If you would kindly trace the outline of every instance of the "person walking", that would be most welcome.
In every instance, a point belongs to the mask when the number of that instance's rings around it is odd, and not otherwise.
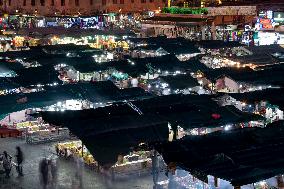
[[[6,178],[10,178],[10,174],[12,166],[11,159],[12,159],[12,155],[11,157],[5,150],[3,153],[3,167],[5,171],[6,177]]]
[[[42,184],[43,188],[44,189],[46,189],[48,185],[49,176],[47,175],[49,175],[48,160],[45,158],[41,160],[39,164],[39,169],[40,183]]]
[[[22,150],[21,149],[18,145],[16,148],[16,153],[15,158],[16,156],[17,165],[16,169],[18,173],[19,176],[23,176],[23,171],[22,164],[24,159]]]
[[[57,181],[58,177],[57,170],[58,172],[57,160],[55,159],[50,159],[48,162],[48,163],[50,167],[51,175],[52,179],[49,180],[51,180],[52,188],[55,189],[57,186]]]

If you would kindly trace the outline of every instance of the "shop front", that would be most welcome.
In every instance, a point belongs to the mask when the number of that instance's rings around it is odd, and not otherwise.
[[[129,176],[134,174],[138,174],[149,173],[152,169],[152,165],[151,152],[146,150],[137,150],[135,151],[131,151],[128,155],[122,156],[124,155],[118,155],[116,164],[111,167],[111,173],[113,178],[120,178]],[[92,169],[101,172],[105,171],[99,166],[98,163],[81,141],[77,140],[75,141],[57,143],[55,146],[56,152],[60,157],[68,159],[77,158],[81,158],[88,167]]]

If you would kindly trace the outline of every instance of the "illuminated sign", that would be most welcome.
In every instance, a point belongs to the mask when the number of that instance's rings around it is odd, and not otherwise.
[[[274,12],[274,18],[275,22],[284,22],[284,12]]]
[[[207,7],[208,12],[208,16],[228,15],[238,15],[253,16],[257,15],[256,6],[223,6],[221,7]]]
[[[265,18],[272,19],[273,17],[273,11],[260,11],[259,14],[260,19],[261,18]]]
[[[273,19],[259,18],[257,21],[257,23],[255,25],[256,30],[273,30],[276,24],[275,23]]]

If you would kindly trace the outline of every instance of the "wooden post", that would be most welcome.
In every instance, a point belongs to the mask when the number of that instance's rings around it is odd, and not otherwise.
[[[277,187],[280,188],[284,188],[284,184],[283,177],[282,175],[277,175],[279,176],[276,176],[277,183]]]
[[[217,189],[218,185],[218,178],[214,176],[214,185]]]
[[[82,147],[81,151],[82,157],[83,159],[83,153],[84,145],[82,141]]]

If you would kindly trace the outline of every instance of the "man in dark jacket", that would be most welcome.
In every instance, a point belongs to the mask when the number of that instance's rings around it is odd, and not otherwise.
[[[18,145],[16,148],[16,156],[15,154],[17,163],[17,169],[16,167],[19,176],[23,176],[23,172],[22,165],[24,159],[22,150],[21,149]]]

